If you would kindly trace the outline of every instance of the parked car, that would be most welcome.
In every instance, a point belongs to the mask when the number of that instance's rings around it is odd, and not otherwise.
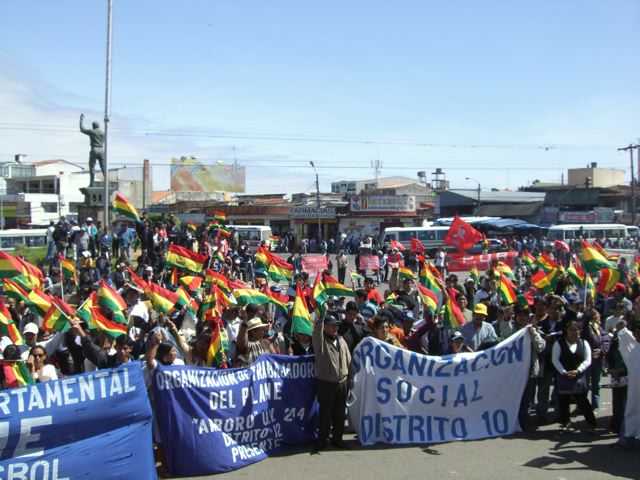
[[[475,244],[471,247],[467,249],[465,253],[470,254],[482,254],[485,250],[491,253],[496,252],[505,251],[506,249],[500,239],[490,238],[486,240],[489,242],[488,248],[484,243],[484,241],[481,241]]]

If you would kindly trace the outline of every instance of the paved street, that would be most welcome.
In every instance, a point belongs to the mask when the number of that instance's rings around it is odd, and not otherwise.
[[[252,478],[277,479],[282,480],[354,478],[387,479],[412,479],[425,474],[427,478],[522,479],[536,479],[581,480],[615,478],[640,479],[640,449],[629,451],[614,450],[609,447],[617,437],[602,430],[595,437],[579,432],[568,434],[560,434],[556,423],[541,428],[536,432],[486,440],[413,446],[394,446],[380,445],[363,447],[351,436],[346,437],[353,450],[349,451],[329,449],[318,455],[310,455],[308,446],[292,449],[277,457],[270,458],[239,470],[215,476],[227,480]],[[604,404],[598,422],[600,426],[607,426],[610,413],[610,389],[602,389]],[[581,426],[581,418],[575,417],[576,422]]]
[[[530,433],[521,433],[513,436],[476,441],[410,446],[377,445],[362,447],[352,435],[346,436],[352,451],[328,449],[319,455],[309,455],[309,446],[293,447],[285,453],[232,472],[204,478],[244,479],[259,478],[286,480],[351,478],[388,479],[412,479],[425,474],[428,478],[523,479],[536,479],[581,480],[615,478],[640,479],[640,447],[632,451],[611,450],[610,445],[616,441],[617,436],[607,433],[603,427],[595,438],[584,433],[560,434],[557,424],[550,424]],[[598,422],[601,427],[608,426],[611,404],[611,390],[605,387],[602,391],[603,403]],[[350,256],[349,272],[353,267],[354,256]],[[387,286],[383,284],[378,290],[382,293]],[[582,418],[576,417],[577,424],[582,425]],[[462,281],[467,274],[457,274]],[[609,378],[603,378],[603,384],[607,383]]]

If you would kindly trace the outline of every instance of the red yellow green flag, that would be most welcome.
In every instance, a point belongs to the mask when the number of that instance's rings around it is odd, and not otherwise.
[[[32,384],[36,384],[32,377],[28,368],[24,361],[14,361],[0,360],[0,366],[2,367],[7,388],[13,388],[20,387]]]
[[[527,250],[523,251],[521,260],[523,264],[527,266],[530,270],[534,269],[536,263],[536,259]]]
[[[198,273],[202,271],[207,260],[206,256],[197,253],[175,244],[171,244],[166,259],[166,265],[173,266],[193,272]]]
[[[398,270],[398,274],[399,278],[413,280],[415,277],[412,270],[409,268],[404,266],[400,266]]]
[[[479,273],[477,268],[474,264],[471,269],[470,272],[470,276],[473,280],[476,285],[478,284],[479,280]]]
[[[548,273],[554,269],[560,267],[547,253],[543,253],[537,257],[536,262],[541,269]]]
[[[36,313],[40,316],[44,317],[51,306],[52,301],[50,296],[46,294],[36,287],[29,294],[26,299],[27,305]]]
[[[438,296],[432,291],[428,288],[418,283],[416,285],[421,299],[424,305],[431,313],[433,316],[436,313],[439,301]]]
[[[453,287],[446,290],[448,293],[444,313],[444,328],[450,330],[455,329],[466,323],[464,316],[458,305],[456,300],[457,292]]]
[[[219,222],[225,222],[226,220],[226,213],[221,211],[215,211],[214,214],[214,219]]]
[[[233,291],[233,295],[239,305],[254,304],[264,304],[269,302],[269,298],[263,293],[256,290],[250,289],[236,289]]]
[[[516,303],[517,299],[517,296],[514,284],[512,282],[504,273],[501,273],[499,283],[499,293],[501,298],[506,305],[510,305]]]
[[[127,308],[126,302],[124,300],[118,293],[103,280],[101,280],[99,284],[98,294],[98,304],[104,308],[116,312],[124,310]]]
[[[203,277],[193,276],[186,276],[181,278],[175,285],[179,284],[185,288],[191,295],[197,294],[200,291],[203,280]]]
[[[304,295],[301,289],[301,283],[299,282],[296,288],[296,295],[292,315],[292,333],[302,333],[311,336],[313,328],[310,315]]]
[[[541,268],[533,276],[532,274],[531,280],[534,286],[539,289],[545,292],[550,292],[552,289],[550,279],[546,272]]]
[[[355,291],[347,287],[334,278],[326,274],[325,274],[323,278],[325,290],[327,295],[334,296],[355,297]]]
[[[89,323],[94,327],[112,338],[116,338],[127,333],[127,326],[109,319],[103,314],[101,312],[99,308],[92,308]]]
[[[179,299],[175,293],[154,283],[148,283],[148,289],[146,294],[153,307],[157,312],[167,314],[171,313],[174,310],[175,306]]]
[[[18,328],[13,321],[10,313],[4,302],[0,302],[0,336],[5,336],[9,338],[14,345],[25,345],[24,340]]]
[[[21,263],[14,257],[4,251],[0,251],[0,278],[12,278],[18,275],[23,274],[23,267]]]
[[[133,220],[139,223],[142,223],[138,211],[135,207],[130,201],[120,194],[116,193],[115,198],[113,205],[114,213],[120,214]]]
[[[68,278],[72,278],[77,285],[77,276],[75,264],[71,261],[67,259],[60,254],[59,254],[58,258],[60,263],[61,271],[62,275]]]
[[[171,274],[170,279],[170,285],[174,286],[178,285],[178,272],[176,267],[174,267]]]
[[[42,287],[44,280],[44,276],[41,271],[41,270],[25,260],[19,257],[16,257],[16,260],[22,265],[23,269],[23,275],[28,278],[32,286]]]
[[[587,243],[587,242],[583,240],[581,241],[582,247],[582,257],[587,271],[592,274],[597,272],[604,268],[605,269],[613,270],[614,268],[606,257],[595,248]]]
[[[218,319],[214,321],[215,325],[212,331],[212,336],[207,353],[207,362],[208,366],[220,368],[225,368],[228,366],[223,361],[225,354],[225,350],[228,350],[228,343],[225,338],[221,323]]]
[[[264,285],[261,291],[268,297],[270,302],[278,306],[287,311],[288,305],[288,296],[284,294],[275,292],[270,289],[267,285]]]
[[[28,297],[28,292],[19,285],[14,280],[7,278],[3,278],[3,284],[4,294],[9,297],[13,298],[19,301],[26,301],[27,295]]]
[[[98,307],[98,301],[97,297],[96,292],[92,292],[87,299],[77,310],[77,315],[83,320],[92,328],[94,328],[91,322],[91,317],[93,309]]]
[[[43,320],[42,329],[48,331],[56,331],[65,332],[70,328],[69,319],[58,307],[55,303],[53,303],[46,314]]]
[[[614,287],[618,282],[620,277],[620,272],[616,269],[609,269],[603,268],[601,271],[600,279],[596,288],[597,292],[604,293],[608,293],[612,291]]]

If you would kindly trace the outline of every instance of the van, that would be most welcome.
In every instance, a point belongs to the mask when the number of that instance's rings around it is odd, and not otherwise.
[[[257,226],[249,225],[228,225],[227,228],[232,228],[238,232],[239,240],[242,241],[246,241],[251,248],[257,248],[263,241],[268,242],[269,238],[273,235],[271,227],[262,225]]]

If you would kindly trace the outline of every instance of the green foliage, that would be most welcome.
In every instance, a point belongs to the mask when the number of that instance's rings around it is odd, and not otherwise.
[[[44,261],[47,253],[47,246],[37,247],[31,247],[17,246],[13,252],[10,252],[15,256],[22,254],[26,260],[33,265],[38,265],[39,263]]]

